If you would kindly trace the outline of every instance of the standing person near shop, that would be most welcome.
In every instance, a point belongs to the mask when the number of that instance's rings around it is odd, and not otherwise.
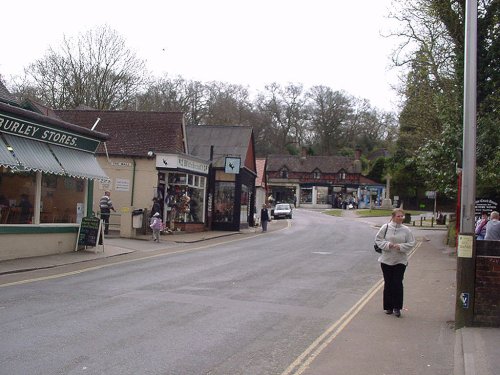
[[[21,197],[18,207],[20,208],[20,223],[23,224],[27,224],[32,222],[32,217],[33,207],[28,198],[28,194],[22,194]]]
[[[113,212],[117,212],[116,211],[113,206],[113,204],[110,197],[111,194],[109,190],[106,190],[104,194],[100,199],[99,203],[101,220],[103,220],[105,225],[104,232],[106,236],[109,232],[109,221],[111,209]]]
[[[152,199],[153,202],[151,212],[150,218],[151,217],[156,213],[159,213],[161,218],[162,214],[161,206],[158,199],[156,197]]]
[[[408,262],[408,253],[415,247],[416,241],[410,229],[406,226],[402,224],[405,217],[404,210],[397,208],[392,211],[391,221],[381,227],[375,238],[375,242],[382,251],[378,260],[381,264],[384,279],[383,302],[383,308],[386,314],[393,314],[397,317],[401,317],[401,311],[403,307],[403,281],[404,275]]]
[[[267,226],[270,219],[268,209],[266,204],[263,204],[260,215],[262,228],[262,232],[266,232],[267,230]]]
[[[487,212],[483,211],[481,219],[478,222],[475,229],[476,239],[479,240],[484,240],[486,233],[486,226],[488,222],[488,216]]]
[[[486,231],[484,239],[486,240],[490,240],[499,241],[500,239],[500,220],[499,222],[500,215],[498,211],[492,211],[490,215],[490,219],[486,225]]]

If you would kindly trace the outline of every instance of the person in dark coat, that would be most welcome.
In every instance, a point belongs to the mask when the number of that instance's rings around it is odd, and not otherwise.
[[[263,204],[260,215],[262,228],[262,232],[266,232],[267,230],[267,225],[270,219],[270,218],[267,206],[266,204]]]
[[[155,213],[161,214],[160,215],[160,217],[162,217],[161,206],[157,198],[156,197],[152,199],[153,203],[151,211],[150,217],[153,217]]]

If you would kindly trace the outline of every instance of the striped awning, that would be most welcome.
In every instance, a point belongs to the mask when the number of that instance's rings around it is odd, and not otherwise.
[[[110,180],[102,169],[95,158],[94,154],[86,152],[54,145],[50,145],[50,147],[63,167],[66,174],[74,177],[83,178],[103,180]]]
[[[0,137],[0,166],[3,166],[9,168],[18,168],[19,166],[18,162],[17,161],[7,147],[7,145]]]
[[[55,174],[66,175],[79,178],[96,179],[105,181],[109,179],[98,163],[93,153],[77,150],[20,137],[4,134],[3,135],[7,144],[0,139],[0,165],[14,169],[38,171]],[[7,149],[8,146],[12,147],[12,152]]]
[[[13,149],[13,154],[21,164],[25,170],[39,171],[56,174],[64,174],[64,170],[55,158],[46,144],[42,142],[35,141],[21,137],[17,137],[10,135],[3,135],[8,143]]]

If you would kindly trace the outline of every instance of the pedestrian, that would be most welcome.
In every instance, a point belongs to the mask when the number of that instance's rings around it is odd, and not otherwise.
[[[28,198],[28,194],[22,194],[21,197],[18,207],[20,208],[20,223],[23,224],[31,224],[32,220],[32,217],[33,207]]]
[[[161,218],[161,206],[159,201],[156,197],[152,199],[153,202],[151,212],[150,218],[151,217],[152,217],[157,211],[160,215]]]
[[[270,218],[267,206],[266,204],[263,204],[260,215],[262,228],[262,232],[266,232],[267,230],[267,226],[270,219]]]
[[[486,225],[488,222],[488,215],[486,211],[484,211],[483,210],[481,219],[478,222],[475,229],[476,239],[479,240],[484,240],[486,233]]]
[[[114,213],[116,211],[113,206],[113,204],[110,197],[111,193],[109,190],[106,190],[104,194],[100,199],[99,203],[101,220],[104,221],[104,233],[106,236],[109,232],[109,223],[111,209]]]
[[[484,239],[486,240],[490,240],[499,241],[500,239],[500,224],[499,217],[500,215],[498,211],[492,211],[490,215],[490,219],[486,225],[486,233]]]
[[[160,213],[156,212],[151,218],[150,225],[151,230],[152,228],[153,234],[153,240],[156,242],[160,242],[160,233],[163,228],[163,224],[161,219],[160,217]]]
[[[393,210],[390,222],[382,226],[375,237],[375,242],[382,251],[378,259],[381,264],[384,279],[383,302],[383,308],[386,314],[393,314],[397,317],[401,317],[401,311],[403,307],[403,281],[404,275],[408,262],[408,253],[415,247],[416,241],[410,229],[406,226],[402,224],[405,217],[404,210],[397,208]]]

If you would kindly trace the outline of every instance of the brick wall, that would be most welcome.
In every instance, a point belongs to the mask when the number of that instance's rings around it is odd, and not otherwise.
[[[474,315],[474,324],[480,326],[489,326],[500,327],[500,257],[498,254],[500,251],[500,241],[477,241],[476,252],[476,269],[475,292]]]

